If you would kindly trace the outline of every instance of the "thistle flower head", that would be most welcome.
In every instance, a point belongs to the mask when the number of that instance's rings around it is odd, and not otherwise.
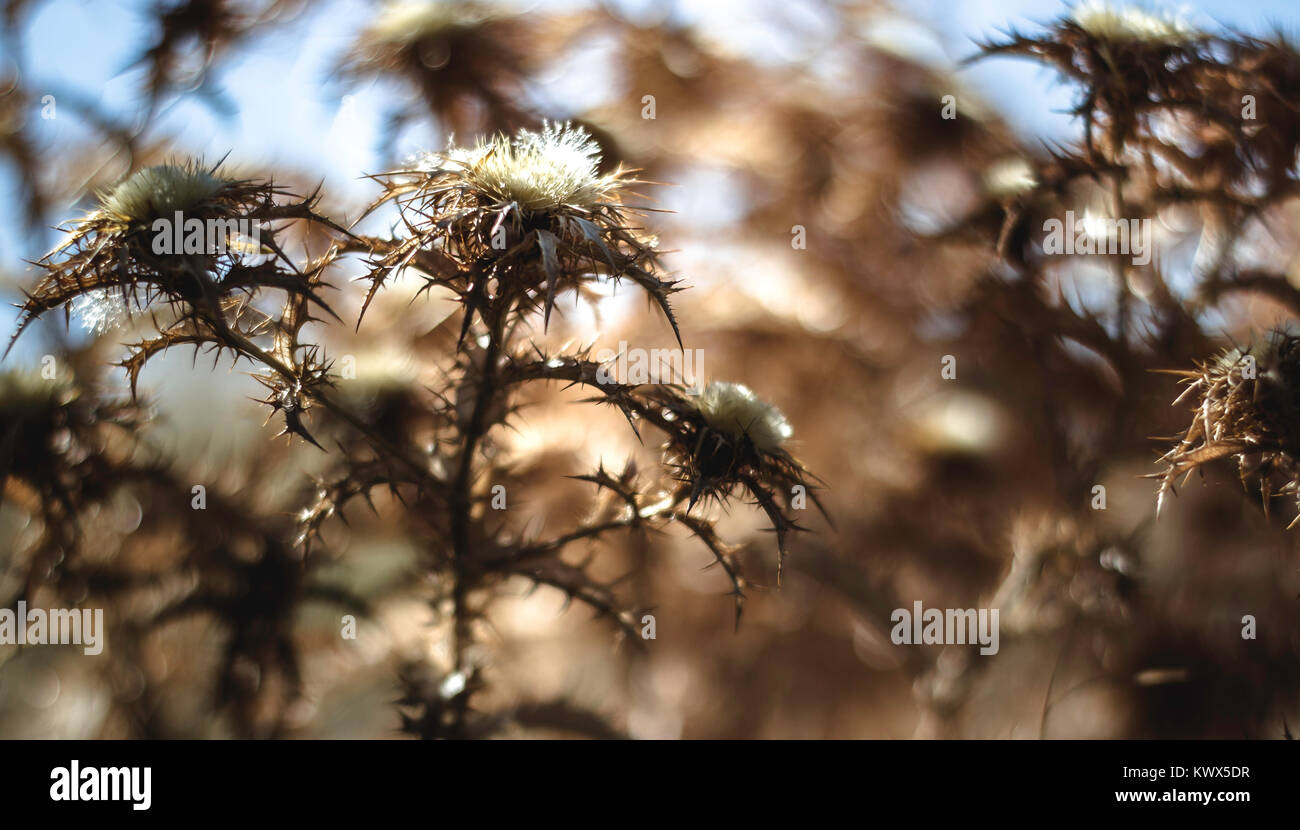
[[[134,310],[162,301],[183,314],[205,303],[207,314],[222,315],[221,298],[235,291],[252,292],[266,287],[303,295],[330,311],[308,286],[308,281],[274,244],[263,245],[256,234],[273,238],[282,230],[269,225],[275,220],[301,219],[340,229],[313,210],[317,196],[297,197],[267,181],[226,179],[196,160],[143,168],[99,196],[99,208],[81,219],[65,224],[63,241],[36,264],[46,272],[24,301],[15,340],[36,317],[61,306],[79,314],[88,329],[101,332],[120,323]],[[273,252],[270,262],[249,263],[245,256],[261,256]],[[165,219],[169,227],[157,229],[152,220]],[[182,213],[183,222],[176,222],[175,213]]]
[[[696,404],[709,427],[737,441],[747,437],[759,451],[775,451],[792,435],[792,429],[784,416],[776,407],[760,398],[744,385],[718,381],[714,381],[707,385]]]
[[[440,158],[462,168],[465,182],[494,203],[515,203],[523,210],[537,212],[558,210],[568,207],[590,209],[604,201],[620,182],[617,174],[601,175],[598,170],[601,159],[600,148],[585,130],[565,124],[547,123],[540,132],[524,130],[511,137],[498,134],[470,149],[451,150]]]
[[[1235,373],[1248,379],[1253,369],[1254,376],[1268,384],[1300,384],[1300,339],[1285,331],[1273,331],[1262,341],[1227,348],[1207,363],[1205,369],[1215,375],[1231,376]]]
[[[400,0],[384,4],[370,25],[366,27],[364,37],[374,42],[398,45],[408,44],[425,37],[443,32],[453,28],[481,21],[485,17],[485,12],[467,4],[454,2],[430,2],[419,0]]]
[[[1144,126],[1147,114],[1156,111],[1181,114],[1186,100],[1212,100],[1215,96],[1206,87],[1219,85],[1219,60],[1206,47],[1214,40],[1194,27],[1184,17],[1101,0],[1079,0],[1067,16],[1055,22],[1041,35],[1028,36],[1012,32],[1004,42],[985,45],[983,55],[1025,56],[1048,64],[1064,77],[1081,84],[1075,112],[1085,123],[1084,139],[1089,158],[1099,155],[1113,163],[1121,163],[1126,148],[1143,145],[1152,140]]]
[[[415,263],[432,282],[453,286],[471,309],[482,305],[488,281],[495,280],[511,305],[516,297],[526,298],[521,308],[543,307],[547,324],[558,293],[602,278],[634,281],[654,299],[679,335],[668,300],[677,283],[659,277],[657,242],[629,220],[638,210],[623,204],[617,196],[623,185],[633,183],[621,169],[601,174],[599,146],[584,129],[567,124],[546,123],[541,131],[522,130],[513,136],[498,135],[471,148],[455,148],[423,157],[410,169],[378,176],[386,191],[369,210],[391,202],[404,214],[408,238],[374,246],[370,279],[372,283],[362,314],[386,279]],[[464,316],[465,327],[472,321],[473,314]]]
[[[1098,39],[1116,42],[1132,42],[1165,45],[1180,45],[1196,38],[1198,33],[1185,19],[1177,15],[1154,13],[1133,5],[1117,5],[1105,0],[1085,0],[1073,8],[1072,17],[1081,28]]]
[[[822,509],[815,492],[815,478],[782,447],[792,434],[790,424],[777,408],[755,395],[749,388],[737,383],[714,381],[695,397],[676,387],[660,387],[649,395],[663,408],[649,417],[668,435],[664,464],[681,485],[679,496],[688,497],[688,512],[700,501],[722,503],[739,491],[749,496],[763,509],[776,535],[779,554],[777,574],[779,579],[790,533],[804,529],[793,517],[792,509],[804,506],[796,501],[795,494],[801,494]]]
[[[156,217],[170,217],[174,212],[192,209],[213,198],[227,185],[226,181],[194,164],[185,165],[165,164],[141,169],[110,190],[100,195],[100,207],[102,212],[126,222],[143,222]]]

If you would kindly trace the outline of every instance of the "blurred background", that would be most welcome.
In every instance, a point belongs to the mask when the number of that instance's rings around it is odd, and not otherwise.
[[[1136,279],[1136,310],[1119,308],[1113,268],[1083,258],[1045,268],[998,252],[1008,200],[1049,176],[1053,149],[1079,143],[1078,90],[1042,64],[1005,58],[962,63],[1010,28],[1032,33],[1071,12],[1060,2],[580,2],[380,5],[361,2],[102,2],[6,0],[0,60],[0,297],[14,303],[34,278],[27,265],[58,243],[51,225],[81,216],[97,192],[142,166],[192,156],[306,191],[321,185],[325,212],[348,225],[380,191],[366,175],[394,169],[416,153],[552,119],[579,122],[602,144],[605,165],[639,168],[652,229],[687,288],[674,301],[687,349],[703,349],[706,376],[744,383],[781,408],[795,429],[790,449],[822,480],[833,525],[810,519],[776,589],[773,542],[757,509],[737,502],[720,520],[755,584],[737,629],[725,577],[686,533],[608,540],[592,550],[634,607],[655,615],[657,636],[643,651],[616,647],[609,626],[555,592],[507,583],[492,603],[481,656],[489,682],[474,706],[497,714],[492,735],[664,738],[960,738],[1283,737],[1300,719],[1300,563],[1288,515],[1267,518],[1228,465],[1189,483],[1155,521],[1156,461],[1189,418],[1168,375],[1291,318],[1287,306],[1255,295],[1201,303],[1198,283],[1224,248],[1225,226],[1210,210],[1172,209],[1155,217],[1161,279],[1187,315],[1167,326]],[[0,506],[1,597],[107,606],[108,648],[94,659],[76,649],[0,647],[0,737],[392,737],[400,734],[399,696],[444,681],[445,631],[427,599],[418,535],[386,509],[330,523],[310,567],[284,575],[269,555],[329,454],[274,438],[243,368],[178,349],[150,365],[139,384],[149,421],[123,437],[88,441],[87,454],[147,456],[179,493],[204,482],[216,507],[196,521],[146,483],[108,480],[84,519],[76,568],[50,553],[50,529],[13,479]],[[510,512],[521,530],[562,528],[585,515],[591,488],[563,477],[634,458],[653,467],[656,442],[638,445],[618,414],[576,404],[583,392],[550,388],[500,443],[522,471]],[[455,309],[406,279],[381,294],[357,332],[364,268],[341,261],[330,302],[349,325],[313,325],[313,340],[356,362],[343,391],[360,406],[383,407],[394,389],[431,382],[439,367],[438,325]],[[19,340],[0,372],[36,371],[47,353],[67,357],[84,389],[107,401],[127,394],[118,361],[131,331],[89,332],[76,316],[48,315]],[[642,296],[630,291],[562,309],[543,341],[671,348],[673,332]],[[1000,652],[982,658],[971,647],[895,646],[888,640],[892,609],[999,608]],[[1234,229],[1233,256],[1298,278],[1294,215],[1286,209]],[[1180,12],[1204,31],[1288,32],[1300,16],[1293,1],[1219,2]],[[340,640],[338,617],[358,608],[357,640]],[[1096,194],[1072,189],[1062,202],[1082,216]],[[47,584],[31,585],[33,550],[42,552]],[[1242,639],[1243,615],[1256,618],[1257,638]],[[18,317],[7,305],[0,317],[6,339]],[[941,377],[944,356],[955,357],[956,379]],[[219,537],[224,559],[204,558]]]

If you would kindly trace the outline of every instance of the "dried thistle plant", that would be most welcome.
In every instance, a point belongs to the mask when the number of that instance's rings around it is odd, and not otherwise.
[[[46,272],[21,305],[21,319],[9,347],[32,321],[54,308],[78,309],[89,326],[100,330],[123,321],[134,312],[150,310],[158,335],[135,344],[125,362],[133,392],[146,363],[175,344],[221,353],[227,351],[271,369],[261,380],[271,389],[267,404],[284,415],[285,430],[312,440],[301,419],[310,404],[305,388],[327,385],[326,372],[315,347],[298,344],[299,329],[312,318],[307,307],[310,302],[334,316],[319,294],[321,271],[333,253],[301,269],[284,251],[278,239],[285,226],[273,223],[300,220],[345,232],[313,209],[319,194],[298,198],[270,182],[226,179],[195,161],[143,168],[99,197],[99,207],[83,219],[66,227],[65,240],[36,264]],[[281,291],[288,297],[282,318],[274,321],[250,305],[253,297],[265,290]],[[275,339],[271,353],[256,344],[253,339],[270,331]],[[155,311],[166,308],[169,318],[158,322]]]
[[[1150,13],[1138,7],[1095,0],[1077,4],[1070,15],[1057,22],[1046,36],[1030,37],[1013,33],[1008,41],[985,46],[985,55],[1022,55],[1037,58],[1079,84],[1083,95],[1074,112],[1084,123],[1084,143],[1089,153],[1099,152],[1105,161],[1117,164],[1125,147],[1139,135],[1140,121],[1166,108],[1192,107],[1200,97],[1195,68],[1208,61],[1207,39],[1178,17]],[[1107,142],[1100,148],[1094,143],[1094,129],[1100,127]]]
[[[429,588],[426,599],[446,628],[451,659],[443,665],[413,672],[401,705],[407,730],[424,737],[467,737],[491,729],[497,715],[477,712],[472,703],[489,684],[481,643],[486,612],[505,584],[518,577],[553,588],[615,622],[624,635],[637,636],[635,615],[613,582],[569,553],[613,535],[678,525],[700,540],[729,576],[738,623],[745,586],[735,548],[720,539],[709,511],[743,492],[763,510],[777,535],[778,571],[804,500],[818,503],[813,479],[783,446],[793,430],[779,411],[743,386],[714,382],[696,396],[679,386],[626,384],[608,377],[588,349],[548,355],[527,335],[537,322],[547,326],[558,294],[584,295],[594,283],[629,281],[647,292],[682,342],[669,300],[679,285],[662,275],[656,239],[633,222],[646,209],[627,204],[634,178],[622,168],[602,173],[599,148],[583,129],[550,124],[428,156],[412,168],[374,177],[385,189],[370,211],[394,207],[399,219],[392,238],[354,236],[317,211],[317,193],[302,199],[266,181],[232,180],[194,162],[146,168],[100,196],[96,211],[65,229],[66,240],[38,263],[45,272],[23,305],[19,331],[50,309],[76,310],[95,328],[147,311],[158,332],[133,346],[124,363],[133,388],[147,362],[178,345],[230,354],[253,365],[268,394],[260,402],[294,435],[328,453],[314,488],[292,520],[239,518],[240,497],[214,492],[212,513],[192,521],[230,523],[229,544],[198,543],[177,566],[197,568],[204,581],[140,624],[151,629],[170,619],[198,614],[217,617],[230,635],[217,690],[244,734],[277,734],[302,691],[301,667],[290,629],[295,607],[311,598],[362,610],[365,605],[346,591],[326,591],[311,580],[316,567],[331,556],[330,530],[358,500],[408,528]],[[527,384],[554,381],[586,386],[598,393],[587,402],[615,406],[640,438],[647,423],[666,435],[662,467],[640,472],[631,461],[617,475],[602,468],[576,478],[596,485],[599,494],[587,520],[555,536],[515,535],[489,507],[489,485],[523,476],[496,436],[516,419]],[[313,305],[333,314],[320,297],[324,274],[365,253],[369,283],[361,315],[393,276],[409,272],[455,297],[461,310],[440,327],[459,326],[446,351],[429,355],[441,380],[420,390],[410,372],[345,391],[320,345],[301,339]],[[333,233],[332,249],[301,264],[286,253],[287,230],[295,220]],[[185,217],[216,228],[195,250],[158,251],[158,228]],[[172,497],[181,488],[170,473],[152,468],[129,473]],[[268,291],[284,296],[279,315],[263,311]]]
[[[1174,372],[1182,376],[1187,387],[1174,403],[1190,402],[1193,421],[1177,444],[1161,458],[1166,470],[1156,476],[1160,479],[1158,506],[1171,491],[1180,475],[1185,478],[1217,459],[1234,458],[1243,488],[1251,481],[1257,481],[1266,517],[1273,496],[1300,496],[1300,339],[1283,331],[1273,331],[1263,342],[1247,347],[1233,347],[1192,371]]]
[[[523,130],[511,138],[500,134],[475,146],[430,155],[415,169],[378,176],[386,191],[370,210],[390,202],[398,206],[407,235],[390,243],[372,240],[371,290],[366,305],[392,274],[410,266],[424,274],[429,288],[442,284],[457,292],[468,311],[461,337],[477,312],[544,304],[544,321],[548,323],[557,293],[602,279],[634,281],[654,299],[677,331],[668,300],[676,284],[657,275],[657,241],[628,224],[637,212],[621,201],[630,186],[640,183],[622,170],[599,173],[599,150],[583,129],[548,123],[541,132]]]
[[[1240,506],[1235,488],[1203,489],[1194,510],[1168,510],[1175,482],[1224,458],[1269,507],[1277,495],[1296,496],[1290,340],[1282,335],[1180,374],[1190,387],[1174,409],[1153,368],[1189,366],[1218,345],[1211,328],[1258,329],[1300,312],[1291,266],[1300,57],[1285,37],[1193,28],[1184,18],[1111,3],[1081,2],[1035,33],[1010,33],[984,53],[1026,57],[1058,72],[1074,92],[1081,136],[1043,151],[961,93],[951,121],[935,101],[966,90],[949,72],[863,37],[860,9],[822,9],[841,23],[833,37],[790,37],[849,70],[833,77],[715,47],[708,31],[674,20],[646,27],[610,12],[579,15],[586,39],[560,45],[556,17],[459,4],[400,4],[358,25],[342,76],[401,90],[380,133],[424,127],[448,148],[381,175],[365,238],[348,235],[321,213],[272,220],[277,251],[234,244],[228,257],[154,258],[107,225],[82,237],[84,252],[122,250],[78,269],[76,244],[43,262],[48,298],[30,316],[65,307],[97,330],[129,323],[157,328],[126,357],[129,374],[179,345],[238,357],[268,388],[260,406],[283,424],[290,441],[257,440],[202,512],[187,507],[190,472],[146,462],[150,426],[131,402],[106,403],[80,366],[60,408],[37,396],[31,417],[0,409],[8,477],[0,519],[25,521],[3,594],[111,599],[123,628],[109,673],[147,675],[139,697],[114,703],[120,735],[291,735],[328,730],[327,696],[355,684],[388,693],[373,654],[397,671],[397,716],[353,734],[395,727],[424,738],[547,734],[631,734],[1225,737],[1281,734],[1279,711],[1294,720],[1296,660],[1285,637],[1242,643],[1236,622],[1246,608],[1270,631],[1294,625],[1294,546]],[[700,389],[620,382],[563,315],[613,282],[632,283],[683,340],[710,345],[716,382]],[[631,188],[705,167],[745,193],[742,216],[685,240],[719,276],[696,303],[666,271]],[[599,667],[629,684],[622,697],[596,681],[517,662],[552,591],[602,617],[635,644],[643,611],[671,614],[673,636]],[[965,660],[948,648],[901,653],[865,631],[920,595],[929,604],[1002,608],[1003,655]],[[208,64],[248,31],[230,3],[180,3],[146,83],[171,91],[211,77]],[[1162,253],[1199,240],[1197,262],[1078,259],[1045,251],[1039,229],[1065,212],[1154,223]],[[553,70],[598,51],[613,69],[610,98],[577,114],[585,129],[543,124]],[[309,602],[375,615],[386,641],[358,649],[302,622]],[[363,323],[324,327],[323,288],[361,276]],[[663,591],[668,581],[729,590],[751,631],[741,640],[712,636],[729,602]],[[665,677],[691,680],[661,728],[644,702]],[[192,695],[195,678],[212,679],[211,709],[188,719],[168,713],[169,702]],[[844,520],[841,534],[804,534],[803,496]],[[744,606],[770,561],[788,589],[778,601]],[[1132,479],[1151,469],[1149,434],[1179,432],[1151,486]],[[680,572],[680,545],[702,545],[719,581]],[[574,628],[562,656],[608,647],[606,632]],[[813,243],[794,254],[772,230],[805,226]],[[906,220],[921,202],[935,207],[937,236]],[[144,507],[137,531],[113,529],[131,498]],[[400,313],[403,275],[431,299]],[[234,261],[265,270],[241,287],[224,277]],[[43,90],[13,89],[8,110],[28,112]],[[740,544],[750,512],[774,544]],[[957,357],[957,377],[933,379],[937,354]],[[193,296],[194,271],[211,274],[212,297]],[[657,95],[658,121],[634,104],[644,91]],[[149,667],[155,649],[177,666],[167,677]],[[228,216],[251,214],[269,201],[256,193]],[[796,454],[837,485],[822,491]],[[293,256],[305,230],[318,256]],[[301,198],[284,191],[268,200],[287,209]],[[608,461],[611,442],[636,461]]]
[[[170,305],[179,316],[195,321],[201,307],[209,323],[221,324],[232,295],[262,288],[278,288],[307,296],[324,307],[307,280],[279,247],[272,221],[300,219],[328,222],[311,210],[316,196],[298,199],[268,182],[227,179],[193,161],[142,169],[99,197],[99,208],[66,228],[64,241],[37,263],[46,273],[20,306],[22,314],[14,340],[37,316],[93,293],[91,322],[102,329],[104,321],[156,305]],[[172,251],[171,239],[182,238],[182,249]],[[255,236],[265,241],[255,245],[246,238]],[[108,310],[119,299],[120,313]],[[157,241],[164,237],[168,243],[163,251]],[[202,229],[197,234],[189,232],[194,225]]]
[[[466,734],[469,699],[483,683],[471,646],[488,590],[513,574],[557,588],[635,633],[630,612],[621,606],[614,588],[563,557],[570,546],[621,530],[639,530],[678,521],[706,545],[731,578],[739,620],[744,583],[731,548],[719,539],[707,515],[691,512],[701,495],[721,503],[743,486],[769,516],[784,557],[788,531],[799,528],[787,512],[791,499],[811,486],[803,467],[780,447],[791,431],[783,416],[743,387],[716,383],[697,399],[675,385],[635,386],[604,377],[603,365],[590,359],[590,350],[548,355],[523,335],[537,311],[546,326],[559,293],[576,292],[597,281],[632,281],[652,298],[681,340],[669,301],[678,284],[661,276],[655,239],[630,223],[637,210],[627,205],[628,186],[638,183],[621,169],[602,174],[598,148],[584,130],[550,123],[538,132],[525,130],[430,156],[414,168],[376,177],[386,189],[371,211],[391,203],[399,212],[399,234],[393,239],[365,238],[371,261],[366,307],[390,278],[408,268],[426,281],[423,290],[450,289],[462,307],[455,364],[451,367],[436,430],[447,449],[436,457],[437,481],[414,495],[438,510],[437,534],[449,542],[432,560],[449,577],[435,604],[449,604],[455,632],[454,691],[441,700],[429,699],[407,722],[424,735],[432,718],[451,734]],[[589,400],[617,407],[640,436],[640,424],[652,424],[668,436],[664,470],[645,481],[631,464],[617,475],[602,468],[580,477],[614,496],[616,507],[557,537],[504,546],[487,507],[486,484],[509,477],[507,462],[489,451],[491,433],[514,418],[521,387],[532,381],[558,381],[590,387],[600,393]],[[323,502],[365,491],[374,480],[345,474]],[[312,517],[343,506],[313,508]]]

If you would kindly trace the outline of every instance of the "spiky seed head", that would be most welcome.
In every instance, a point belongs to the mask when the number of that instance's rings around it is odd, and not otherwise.
[[[228,183],[195,165],[183,165],[164,164],[141,169],[110,190],[100,196],[100,205],[103,212],[128,222],[140,222],[194,208],[215,196]]]
[[[1085,0],[1072,8],[1072,17],[1079,26],[1098,39],[1120,43],[1131,42],[1166,45],[1180,45],[1196,38],[1198,33],[1185,19],[1178,15],[1154,13],[1136,6],[1114,4],[1106,0]]]
[[[470,149],[453,150],[434,159],[441,167],[445,161],[462,169],[466,182],[496,203],[514,202],[523,210],[537,212],[558,210],[568,207],[590,209],[604,201],[620,182],[617,174],[600,175],[601,149],[587,132],[567,123],[547,123],[541,131],[522,130],[513,137],[497,135]]]
[[[714,380],[706,387],[696,402],[697,408],[710,428],[735,440],[747,437],[758,450],[768,452],[776,451],[792,435],[792,429],[784,416],[776,407],[760,398],[744,385]]]

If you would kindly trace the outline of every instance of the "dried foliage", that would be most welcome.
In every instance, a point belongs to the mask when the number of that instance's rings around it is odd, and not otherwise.
[[[415,92],[416,106],[399,108],[390,117],[393,131],[425,115],[455,133],[475,133],[515,129],[534,120],[521,101],[529,71],[537,68],[537,56],[530,48],[532,25],[517,15],[474,2],[424,3],[399,0],[381,5],[342,61],[342,77],[351,82],[381,78],[396,79]]]
[[[780,413],[742,387],[712,385],[696,398],[679,387],[641,387],[608,380],[586,352],[548,356],[528,351],[526,331],[538,315],[546,327],[558,294],[597,283],[632,282],[648,292],[680,337],[669,301],[677,283],[660,277],[655,240],[628,222],[634,212],[622,201],[631,179],[621,171],[601,175],[599,149],[582,129],[547,124],[541,132],[524,132],[430,157],[425,168],[378,176],[386,191],[370,210],[393,203],[400,214],[400,234],[390,239],[357,237],[317,212],[318,193],[301,199],[268,182],[229,179],[194,162],[144,168],[100,196],[98,209],[65,229],[66,240],[36,264],[46,272],[27,296],[15,338],[44,313],[92,298],[79,312],[102,331],[126,322],[128,312],[148,313],[159,331],[131,347],[124,362],[134,396],[145,365],[179,345],[249,361],[268,394],[261,402],[288,433],[326,450],[306,427],[309,410],[324,409],[341,431],[312,501],[300,511],[292,534],[281,519],[253,520],[251,507],[225,495],[200,509],[226,530],[217,546],[196,542],[184,564],[196,577],[191,591],[165,604],[143,624],[152,629],[193,614],[210,614],[223,624],[227,639],[214,694],[240,734],[277,735],[302,690],[300,659],[290,630],[299,605],[315,597],[360,610],[365,603],[346,592],[314,588],[309,574],[327,548],[325,527],[359,497],[378,513],[374,492],[387,490],[417,529],[423,573],[433,581],[429,605],[449,618],[453,658],[439,688],[455,690],[433,698],[412,689],[402,701],[404,727],[420,737],[466,737],[484,732],[470,701],[484,684],[474,648],[489,598],[512,576],[561,591],[639,640],[636,618],[612,582],[566,556],[572,546],[620,531],[641,532],[675,522],[700,539],[731,577],[738,623],[744,583],[736,562],[697,499],[725,505],[738,487],[752,496],[773,524],[782,558],[795,522],[779,502],[809,485],[804,468],[778,445],[790,432]],[[511,475],[492,443],[494,433],[514,418],[523,386],[555,380],[590,385],[623,414],[639,438],[639,424],[653,424],[667,435],[665,469],[642,480],[631,463],[616,477],[602,468],[580,478],[617,497],[612,506],[559,536],[511,541],[488,507],[488,485]],[[318,345],[301,339],[313,307],[334,314],[320,296],[324,273],[342,254],[366,251],[371,285],[362,314],[389,280],[410,270],[425,276],[422,292],[447,288],[461,307],[459,329],[440,386],[419,397],[395,388],[368,420],[336,396],[338,377]],[[49,457],[20,455],[18,449],[48,447],[48,435],[30,435],[33,421],[53,430],[67,416],[17,411],[6,426],[13,467],[65,511],[57,523],[67,525],[88,502],[69,493]],[[327,254],[299,265],[284,250],[285,223],[295,220],[326,227],[336,237]],[[158,236],[195,220],[208,231],[203,245],[159,251]],[[387,428],[399,416],[423,421],[433,440],[418,446],[411,431]],[[37,385],[30,395],[32,408],[63,406],[63,399]],[[274,290],[286,298],[278,316],[258,310],[263,295]],[[718,389],[741,390],[740,407],[720,403]],[[164,470],[149,468],[150,482],[171,490]],[[82,421],[112,423],[111,413],[90,412]]]
[[[217,72],[260,33],[273,37],[295,6],[191,2],[160,8],[142,83],[141,123],[70,105],[97,140],[61,148],[73,170],[52,183],[34,127],[13,116],[41,100],[21,66],[0,97],[0,161],[17,171],[26,211],[51,222],[50,206],[101,190],[21,285],[18,344],[47,343],[58,372],[14,365],[0,376],[0,601],[108,608],[109,650],[79,687],[104,695],[106,713],[79,734],[164,737],[325,735],[671,737],[1282,737],[1300,717],[1296,536],[1300,491],[1294,269],[1300,54],[1284,36],[1200,30],[1182,19],[1090,0],[1041,27],[991,37],[971,60],[1026,59],[1054,70],[1073,93],[1078,139],[1044,147],[1003,124],[955,75],[889,41],[893,14],[871,3],[825,7],[826,27],[805,29],[770,11],[789,54],[750,55],[685,20],[628,20],[607,10],[514,14],[483,4],[388,4],[355,26],[332,77],[356,93],[377,79],[389,148],[403,131],[441,149],[365,171],[369,199],[350,204],[302,172],[201,164],[150,124],[163,103],[194,93],[215,101]],[[1001,651],[890,642],[893,614],[913,607],[1001,609]],[[198,405],[174,432],[160,414],[200,355],[250,372],[262,388],[247,411],[222,398],[219,424]],[[629,383],[602,348],[621,341],[704,349],[710,372],[696,383]],[[193,253],[156,254],[154,222],[180,212],[195,219],[252,223]],[[560,107],[555,68],[601,52],[602,103]],[[1048,225],[1073,213],[1099,252],[1060,253],[1047,244]],[[1114,245],[1129,219],[1153,227],[1149,260]],[[83,345],[42,321],[60,308],[93,329]],[[215,460],[172,446],[185,432],[211,432]],[[258,430],[220,445],[255,410],[289,440]],[[24,708],[0,698],[0,727],[20,734]],[[1193,471],[1207,484],[1166,498]],[[338,636],[342,614],[353,615],[357,640]],[[557,606],[600,618],[589,627]],[[0,669],[25,670],[26,651]]]
[[[1163,457],[1168,467],[1161,476],[1160,500],[1172,490],[1176,479],[1210,462],[1228,457],[1236,459],[1243,487],[1252,479],[1257,480],[1265,516],[1269,513],[1270,499],[1275,495],[1296,495],[1300,487],[1300,471],[1295,467],[1299,444],[1300,404],[1296,392],[1300,377],[1300,341],[1284,332],[1274,332],[1260,347],[1231,349],[1192,372],[1184,372],[1187,388],[1174,404],[1190,399],[1193,420],[1182,439]]]

